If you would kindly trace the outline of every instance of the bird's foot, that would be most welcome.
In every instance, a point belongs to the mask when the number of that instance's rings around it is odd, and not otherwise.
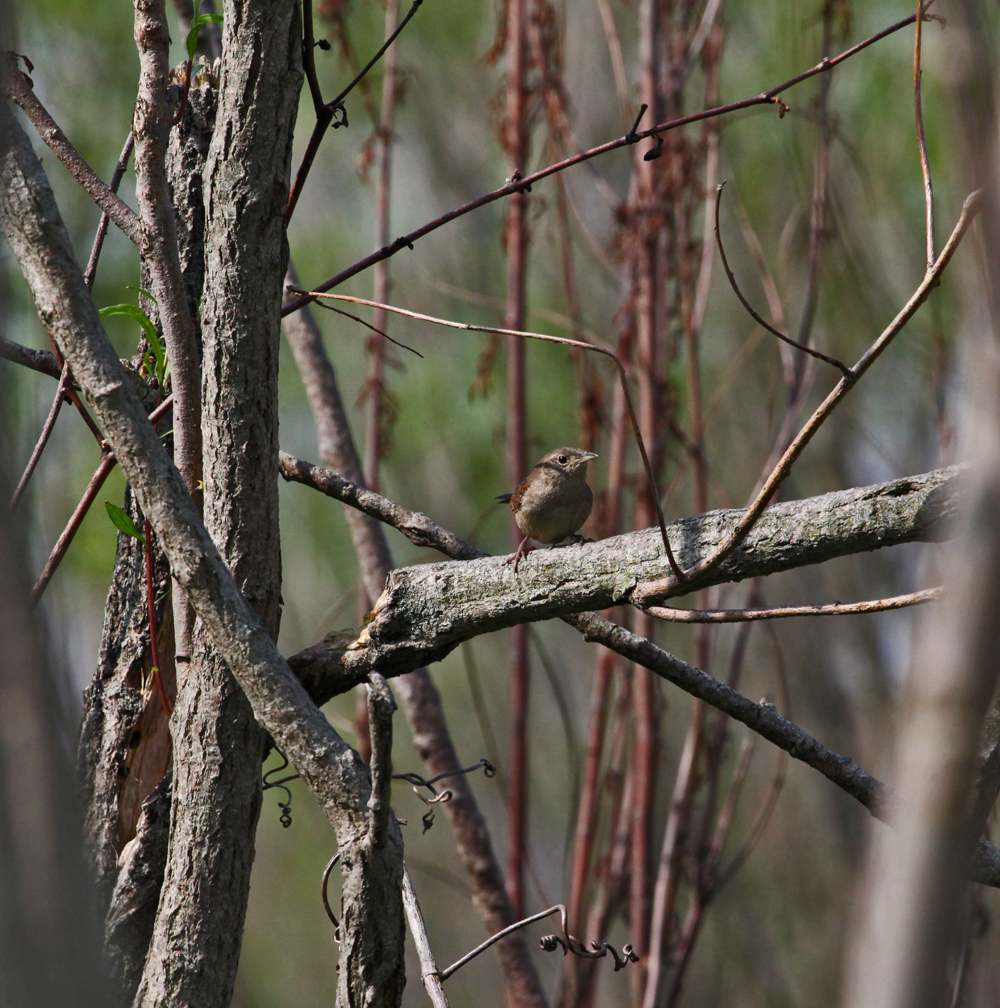
[[[574,545],[578,545],[594,543],[596,540],[584,537],[574,533],[566,537],[567,541],[557,545],[553,544],[550,548],[563,548]]]
[[[526,536],[519,545],[515,553],[504,561],[504,565],[508,565],[513,564],[515,576],[517,574],[520,561],[525,556],[533,549],[526,546],[530,537]]]

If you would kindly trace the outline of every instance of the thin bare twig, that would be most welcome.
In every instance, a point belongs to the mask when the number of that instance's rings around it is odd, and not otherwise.
[[[655,507],[662,540],[669,564],[678,580],[684,577],[678,566],[668,539],[664,518],[655,481],[628,387],[626,372],[621,360],[615,351],[578,340],[502,328],[484,327],[437,318],[365,299],[314,291],[306,293],[311,297],[319,297],[361,304],[413,318],[456,329],[540,340],[594,351],[612,359],[617,366],[621,384],[636,440],[647,476],[651,497]],[[298,293],[297,289],[293,289],[293,293]]]
[[[11,511],[16,506],[24,491],[36,467],[42,453],[47,444],[55,424],[60,408],[66,396],[66,390],[71,378],[68,366],[64,362],[57,391],[42,431],[20,480],[11,499],[10,505]]]
[[[914,99],[916,127],[925,198],[926,234],[926,270],[932,269],[936,258],[935,241],[935,213],[933,188],[924,127],[922,107],[922,26],[925,19],[925,0],[917,0],[915,22],[914,63]]]
[[[2,77],[4,89],[9,97],[20,106],[35,127],[40,137],[97,204],[140,250],[144,244],[141,221],[137,213],[120,199],[109,186],[105,184],[80,155],[40,102],[29,84],[29,79],[17,67],[14,54],[6,54],[2,60],[3,66]]]
[[[930,295],[979,210],[980,194],[978,190],[965,199],[961,214],[946,245],[931,270],[927,272],[918,288],[892,321],[851,369],[851,374],[842,378],[812,415],[785,451],[740,521],[725,537],[705,560],[685,573],[685,589],[722,563],[739,545],[759,518],[767,504],[819,428],[908,322]],[[642,608],[678,589],[681,583],[670,577],[638,585],[633,593],[633,602]]]
[[[851,376],[850,368],[838,359],[834,358],[797,341],[786,335],[766,321],[752,306],[741,291],[728,261],[720,231],[719,219],[722,191],[727,181],[724,181],[717,186],[714,213],[714,233],[725,273],[734,292],[745,309],[759,325],[789,345],[839,369],[846,378]]]
[[[402,894],[407,921],[417,950],[421,973],[421,980],[434,1008],[449,1008],[449,1003],[444,992],[428,938],[424,920],[408,870],[404,864]]]
[[[826,59],[774,88],[753,97],[666,122],[643,131],[631,133],[550,165],[530,175],[513,180],[501,187],[453,210],[411,232],[356,263],[314,288],[313,292],[303,295],[288,303],[282,310],[283,316],[295,312],[320,292],[328,291],[380,261],[394,255],[406,247],[412,249],[414,242],[457,218],[494,201],[524,190],[542,179],[580,163],[665,132],[707,119],[763,104],[780,104],[777,95],[811,77],[829,71],[869,46],[912,23],[915,18],[911,15],[873,35],[835,57]]]
[[[285,213],[286,221],[291,218],[321,142],[335,115],[339,112],[342,117],[334,126],[348,125],[346,113],[343,103],[348,94],[354,89],[374,66],[403,30],[424,0],[413,0],[411,8],[395,30],[385,41],[375,55],[355,77],[331,102],[324,104],[316,104],[319,96],[318,85],[313,86],[313,78],[309,81],[316,112],[317,120],[289,195]],[[312,24],[311,8],[307,27],[311,33]],[[290,312],[283,311],[283,315]]]
[[[42,572],[32,590],[30,600],[32,608],[38,603],[48,584],[63,558],[98,492],[116,463],[116,457],[105,444],[102,453],[102,461],[91,480],[85,493],[51,552]],[[173,397],[171,395],[150,414],[149,421],[155,421],[171,406]]]
[[[87,267],[84,274],[84,279],[88,288],[92,290],[96,274],[97,266],[107,232],[110,218],[106,212],[102,212],[93,244]],[[109,187],[112,193],[117,194],[121,181],[124,176],[134,145],[134,136],[130,131],[114,171]]]
[[[566,906],[558,904],[515,923],[495,934],[449,967],[437,973],[442,982],[447,979],[463,966],[508,934],[559,912],[561,916],[563,935],[544,936],[540,941],[541,947],[548,952],[562,946],[565,955],[568,951],[582,958],[604,958],[610,951],[615,961],[615,971],[622,969],[629,963],[638,961],[638,957],[632,950],[632,945],[625,945],[620,955],[613,946],[606,943],[592,942],[592,949],[587,949],[581,941],[568,934],[567,928]]]
[[[32,607],[36,606],[55,572],[62,560],[90,507],[116,463],[115,455],[108,448],[104,453],[100,464],[62,534],[53,548],[48,559],[31,592],[30,600]]]
[[[827,605],[774,608],[769,609],[753,608],[725,610],[688,610],[654,606],[647,607],[644,611],[657,618],[672,622],[706,624],[731,623],[804,616],[844,615],[888,611],[931,602],[939,598],[942,591],[939,587],[888,598],[849,604],[836,603]]]
[[[382,330],[373,325],[350,313],[322,303],[318,302],[319,306],[340,314],[353,320],[368,328],[386,340],[396,345],[413,353],[419,357],[423,358],[423,354],[411,347],[391,337]]]

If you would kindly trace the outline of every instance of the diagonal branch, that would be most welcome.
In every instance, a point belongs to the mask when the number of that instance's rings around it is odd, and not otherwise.
[[[798,350],[837,368],[849,379],[851,375],[850,368],[842,362],[791,338],[770,324],[753,308],[740,289],[729,263],[723,244],[719,222],[719,216],[722,192],[725,184],[724,180],[716,189],[714,224],[714,229],[717,245],[726,275],[731,287],[744,308],[759,325],[778,338]]]
[[[143,248],[142,224],[139,217],[94,171],[84,160],[36,97],[25,76],[17,68],[14,54],[6,54],[3,58],[2,80],[5,93],[21,107],[43,140],[95,202],[137,247]]]
[[[939,283],[942,275],[979,210],[980,194],[976,190],[965,200],[961,214],[948,241],[932,269],[928,270],[918,288],[892,321],[851,369],[850,377],[843,377],[815,411],[788,447],[739,521],[718,544],[714,551],[696,566],[686,570],[683,582],[672,576],[638,585],[632,601],[642,607],[670,595],[688,591],[692,582],[701,585],[712,583],[712,573],[736,549],[753,528],[772,497],[788,475],[792,467],[822,425],[865,373],[906,325]]]
[[[523,562],[516,578],[502,558],[481,558],[465,562],[421,565],[393,571],[365,629],[346,651],[338,650],[329,669],[339,685],[330,684],[335,693],[363,680],[374,667],[391,676],[442,658],[464,640],[513,625],[632,603],[636,588],[664,559],[657,529],[649,529],[586,544],[532,552]],[[942,523],[955,512],[959,470],[952,468],[892,482],[769,506],[740,547],[709,575],[707,584],[720,584],[821,562],[835,557],[943,535]],[[670,524],[672,540],[681,544],[680,560],[691,565],[710,555],[740,521],[741,510],[713,511]],[[429,539],[428,519],[416,516],[398,525],[403,533]],[[295,657],[304,666],[328,661],[328,654],[322,643]],[[309,468],[282,461],[283,473],[312,481]],[[337,494],[344,485],[317,479],[315,484]],[[371,513],[377,513],[376,494],[364,499]],[[398,506],[393,505],[379,518],[399,517]]]
[[[7,360],[59,380],[61,373],[61,367],[54,353],[48,350],[30,348],[4,338],[0,336],[0,358]]]
[[[869,46],[912,23],[916,16],[911,15],[850,48],[836,57],[828,58],[776,87],[750,98],[676,119],[639,132],[631,132],[622,137],[572,156],[529,175],[509,182],[497,189],[457,208],[399,238],[321,284],[313,287],[313,291],[328,291],[357,274],[407,248],[412,249],[414,242],[465,214],[512,194],[528,190],[533,184],[568,168],[604,154],[680,127],[743,109],[766,104],[778,104],[780,109],[786,107],[776,98],[779,94],[810,77],[829,71]],[[290,314],[312,300],[310,295],[302,295],[285,306],[282,314]]]
[[[182,479],[153,428],[103,328],[74,259],[72,247],[43,170],[24,133],[0,105],[0,125],[8,142],[0,163],[0,212],[4,234],[25,276],[40,315],[87,396],[170,563],[171,573],[202,621],[207,638],[212,641],[251,702],[254,716],[298,769],[337,830],[340,845],[345,848],[345,936],[390,956],[403,938],[397,867],[401,871],[401,837],[393,819],[386,843],[373,845],[368,830],[369,771],[322,715],[239,590],[206,531]],[[364,961],[348,961],[348,973],[359,972]]]

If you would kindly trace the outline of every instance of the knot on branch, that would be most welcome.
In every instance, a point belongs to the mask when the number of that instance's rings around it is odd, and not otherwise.
[[[523,178],[519,170],[515,170],[511,177],[505,180],[505,184],[514,188],[515,192],[526,193],[531,192],[531,185],[526,183],[519,185]]]
[[[785,114],[790,110],[790,106],[783,101],[779,96],[771,96],[767,99],[770,103],[775,104],[778,108],[779,114],[779,118],[783,119]]]
[[[335,129],[343,127],[348,128],[349,124],[346,107],[343,101],[334,101],[327,106],[327,110],[331,117],[330,128]]]

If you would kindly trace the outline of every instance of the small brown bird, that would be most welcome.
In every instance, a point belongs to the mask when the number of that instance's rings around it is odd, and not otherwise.
[[[572,537],[577,543],[585,540],[575,533],[585,523],[591,511],[594,496],[586,480],[586,463],[598,455],[577,448],[564,447],[553,450],[543,457],[512,494],[500,495],[495,499],[509,503],[519,528],[525,536],[513,557],[505,562],[513,563],[516,574],[520,560],[528,551],[525,547],[529,539],[545,544],[555,544]]]

